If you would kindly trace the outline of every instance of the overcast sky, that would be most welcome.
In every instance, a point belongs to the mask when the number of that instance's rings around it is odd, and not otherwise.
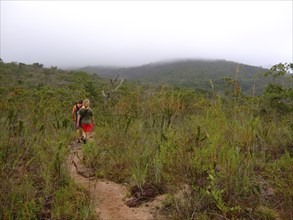
[[[252,65],[266,67],[281,62],[292,62],[292,40],[293,30],[292,17],[293,5],[292,0],[286,1],[165,1],[20,1],[1,1],[1,57],[4,62],[23,62],[28,64],[38,62],[48,67],[53,66],[61,67],[95,65],[111,65],[134,66],[163,60],[189,58],[224,59]]]

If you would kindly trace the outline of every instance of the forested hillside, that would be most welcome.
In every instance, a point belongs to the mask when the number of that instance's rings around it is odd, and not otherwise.
[[[44,68],[42,64],[5,63],[0,62],[1,125],[0,130],[0,219],[93,219],[98,217],[91,202],[89,193],[70,178],[66,164],[69,154],[68,144],[75,140],[71,111],[74,103],[80,99],[89,98],[96,121],[94,141],[82,145],[83,156],[82,160],[84,164],[94,170],[96,179],[104,178],[126,185],[129,190],[129,195],[136,196],[137,201],[146,202],[161,194],[166,194],[163,206],[157,211],[171,219],[293,219],[293,171],[293,98],[292,75],[287,74],[293,69],[293,65],[281,64],[276,66],[267,74],[276,80],[264,88],[264,93],[260,95],[248,95],[241,92],[242,85],[239,80],[245,68],[240,66],[239,76],[235,77],[236,63],[231,69],[233,78],[227,80],[221,89],[225,95],[219,95],[215,85],[217,75],[211,76],[212,82],[203,89],[209,88],[208,94],[198,92],[192,87],[175,87],[164,85],[141,84],[136,82],[115,80],[105,80],[94,74],[88,74],[81,71],[64,71],[56,67]],[[181,67],[193,72],[193,64],[188,62]],[[150,65],[142,68],[155,68],[165,72],[164,65],[158,67]],[[185,77],[183,83],[193,82],[192,78]],[[286,81],[277,81],[282,76],[286,76]],[[122,77],[125,70],[119,70]],[[216,65],[213,74],[217,71]]]
[[[243,92],[249,95],[252,95],[253,91],[259,94],[263,92],[265,87],[271,79],[262,75],[268,70],[263,68],[240,64],[234,62],[221,60],[182,60],[178,61],[162,62],[135,67],[124,68],[104,67],[100,67],[90,66],[79,69],[91,73],[96,73],[100,76],[108,78],[114,77],[115,75],[119,74],[127,79],[140,81],[143,83],[168,84],[173,86],[186,87],[206,92],[210,90],[210,80],[213,80],[214,88],[219,92],[223,92],[223,86],[227,80],[237,78]]]

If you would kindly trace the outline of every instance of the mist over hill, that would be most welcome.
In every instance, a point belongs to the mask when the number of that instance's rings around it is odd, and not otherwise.
[[[255,93],[262,93],[264,88],[270,80],[262,75],[267,69],[261,67],[257,67],[244,64],[240,64],[235,62],[222,60],[175,60],[171,61],[152,63],[135,67],[119,67],[97,66],[89,66],[78,69],[90,73],[94,73],[105,78],[112,78],[118,75],[129,80],[136,80],[143,83],[162,84],[169,84],[174,86],[194,88],[195,90],[210,91],[210,79],[213,83],[216,90],[223,91],[224,79],[227,78],[236,79],[244,93],[251,94],[251,93],[255,85]],[[239,65],[238,75],[236,74],[237,66]]]

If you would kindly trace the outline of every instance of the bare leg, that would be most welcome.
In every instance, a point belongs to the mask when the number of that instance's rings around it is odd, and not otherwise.
[[[80,129],[76,129],[76,136],[79,143],[80,137],[81,139],[80,134]]]
[[[86,132],[86,136],[88,139],[88,141],[91,136],[91,132]]]
[[[82,128],[82,134],[83,142],[86,143],[86,133]]]
[[[86,137],[86,131],[85,133],[82,129],[82,135],[85,139]]]

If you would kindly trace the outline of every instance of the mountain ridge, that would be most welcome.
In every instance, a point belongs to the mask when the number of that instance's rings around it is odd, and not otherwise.
[[[235,62],[234,61],[203,59],[183,59],[181,60],[172,60],[152,63],[131,67],[117,67],[95,66],[89,66],[77,69],[92,74],[94,73],[104,78],[112,78],[117,76],[118,74],[122,77],[131,80],[139,81],[143,83],[162,84],[168,84],[174,86],[194,88],[195,90],[210,91],[210,80],[212,80],[215,87],[218,91],[223,91],[224,78],[230,78],[233,80],[237,80],[243,92],[247,93],[251,93],[254,88],[257,93],[263,92],[265,86],[269,83],[270,79],[262,74],[268,70],[268,69]],[[238,67],[239,67],[239,71],[235,74]]]

